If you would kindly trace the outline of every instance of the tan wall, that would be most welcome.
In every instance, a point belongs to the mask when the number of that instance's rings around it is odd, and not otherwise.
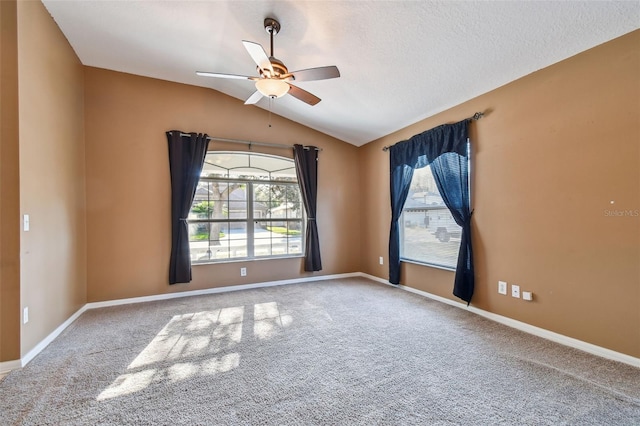
[[[86,122],[88,265],[88,301],[98,301],[257,282],[295,278],[310,275],[302,271],[302,259],[270,260],[193,266],[193,282],[168,286],[168,266],[170,251],[170,186],[167,142],[165,132],[172,129],[207,133],[211,136],[286,144],[300,143],[319,146],[324,149],[319,155],[319,193],[318,220],[323,266],[322,274],[333,274],[359,271],[359,189],[350,183],[358,180],[358,150],[353,146],[274,115],[272,127],[268,129],[268,112],[212,90],[93,68],[85,68],[85,118]],[[266,150],[254,146],[254,151],[291,156],[289,150]],[[240,277],[240,267],[248,267],[247,277]],[[247,150],[245,145],[230,145],[234,149]],[[224,146],[212,142],[210,149]]]
[[[31,230],[21,234],[21,287],[22,307],[29,307],[29,323],[22,326],[21,348],[23,356],[76,311],[86,302],[86,254],[83,103],[83,67],[58,27],[40,2],[18,2],[18,37],[20,116],[20,214],[30,214]]]
[[[0,1],[0,28],[1,32],[0,45],[0,363],[20,359],[20,271],[19,192],[19,167],[18,79],[17,32],[17,10],[15,1]]]
[[[388,155],[381,148],[443,123],[454,122],[480,111],[490,111],[485,118],[471,125],[473,154],[472,163],[476,289],[473,306],[626,354],[640,358],[640,217],[634,215],[640,207],[640,31],[636,31],[523,78],[360,148],[364,211],[370,212],[362,223],[362,271],[388,279],[387,267],[377,265],[378,256],[387,252],[390,213],[388,192],[378,190],[389,185]],[[403,284],[456,300],[451,294],[454,273],[412,264],[402,264]],[[497,280],[506,280],[534,293],[534,302],[498,295]],[[631,210],[634,216],[611,217],[604,212],[613,210]]]

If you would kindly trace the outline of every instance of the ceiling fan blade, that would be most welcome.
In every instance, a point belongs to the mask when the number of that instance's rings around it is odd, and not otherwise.
[[[317,80],[330,79],[340,77],[340,72],[336,66],[326,66],[324,67],[320,67],[301,70],[292,72],[291,74],[294,78],[295,81],[310,81]]]
[[[259,44],[254,42],[248,41],[241,41],[251,57],[261,70],[267,70],[270,72],[270,76],[274,75],[274,71],[270,61],[263,47]]]
[[[245,105],[249,105],[256,104],[263,96],[259,91],[256,91],[245,101]]]
[[[232,79],[253,80],[257,78],[255,77],[246,76],[240,75],[228,74],[218,73],[208,72],[196,71],[197,76],[212,77],[221,78]]]
[[[300,88],[293,85],[289,84],[290,88],[288,93],[298,99],[312,106],[315,105],[321,101],[321,99],[314,95]]]

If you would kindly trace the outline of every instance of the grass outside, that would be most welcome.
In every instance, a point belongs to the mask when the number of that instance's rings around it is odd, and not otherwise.
[[[268,226],[265,228],[271,232],[284,235],[300,235],[302,231],[296,230],[291,230],[284,227],[270,227]]]
[[[191,241],[205,241],[209,239],[209,233],[207,232],[201,232],[203,233],[198,233],[191,236]],[[219,234],[219,238],[221,239],[225,236],[224,232],[220,232]]]

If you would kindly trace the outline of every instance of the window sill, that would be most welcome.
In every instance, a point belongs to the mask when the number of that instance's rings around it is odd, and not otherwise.
[[[425,266],[433,268],[438,269],[454,272],[456,271],[456,268],[440,265],[423,262],[417,261],[418,260],[413,260],[401,258],[401,262],[414,264],[422,266]]]
[[[192,266],[209,265],[225,264],[234,263],[242,263],[258,261],[278,260],[289,259],[297,259],[304,258],[304,255],[297,255],[293,256],[281,256],[267,257],[247,258],[237,259],[219,260],[215,260],[196,262],[191,262]]]

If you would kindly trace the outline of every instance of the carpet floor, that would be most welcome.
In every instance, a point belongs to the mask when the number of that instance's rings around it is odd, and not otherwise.
[[[12,372],[0,382],[0,425],[455,425],[640,425],[640,369],[587,354],[510,328],[463,310],[362,278],[354,278],[256,289],[88,310],[24,368]]]

